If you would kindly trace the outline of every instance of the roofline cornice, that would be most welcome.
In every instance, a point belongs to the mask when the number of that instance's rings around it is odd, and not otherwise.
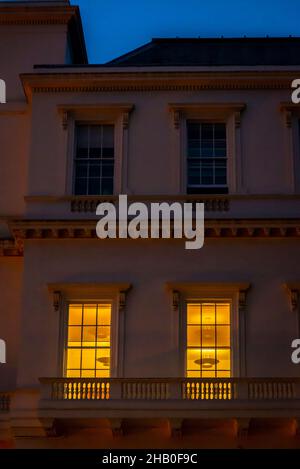
[[[9,6],[1,7],[0,3],[0,25],[17,25],[48,24],[67,24],[73,16],[78,15],[78,7],[74,6],[57,6],[53,7],[49,6]]]
[[[210,72],[190,72],[186,71],[159,72],[155,71],[131,72],[83,72],[20,74],[21,79],[27,99],[30,100],[33,93],[55,93],[94,92],[159,91],[192,91],[212,89],[230,90],[239,89],[291,89],[291,82],[295,77],[295,72],[287,71],[276,72],[272,71],[258,72],[235,72],[216,71]]]

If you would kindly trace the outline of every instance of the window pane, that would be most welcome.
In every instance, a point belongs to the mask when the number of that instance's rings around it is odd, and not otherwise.
[[[81,373],[81,377],[86,378],[94,378],[95,376],[95,370],[82,370]]]
[[[76,161],[75,164],[75,177],[78,178],[86,178],[88,174],[88,165],[87,161]]]
[[[75,368],[80,369],[81,365],[81,350],[79,349],[69,349],[68,351],[67,360],[68,364],[68,368]]]
[[[110,368],[110,349],[108,348],[100,348],[102,349],[97,349],[97,353],[96,366],[97,369],[106,369],[106,370]]]
[[[88,156],[89,140],[89,126],[85,125],[81,125],[76,127],[77,146],[77,150],[76,155],[79,158],[87,158]]]
[[[97,304],[85,304],[84,307],[84,315],[83,324],[86,325],[96,325],[97,321]]]
[[[112,125],[106,125],[104,126],[103,127],[103,147],[105,148],[109,148],[113,149],[114,147],[114,126]]]
[[[102,168],[102,176],[105,177],[110,177],[112,178],[114,174],[114,166],[112,162],[108,161],[103,161]]]
[[[89,143],[90,147],[89,152],[89,157],[92,158],[100,158],[101,156],[101,136],[102,126],[98,126],[92,125],[91,127],[90,125]]]
[[[188,304],[187,307],[187,320],[188,324],[200,324],[201,322],[201,307],[200,305],[192,304]]]
[[[111,321],[111,306],[109,305],[99,305],[98,308],[98,324],[103,325],[110,325]]]
[[[96,195],[101,193],[100,188],[101,179],[99,178],[89,178],[88,183],[88,195]]]
[[[92,163],[94,164],[90,164],[89,169],[89,177],[92,178],[100,178],[101,172],[101,167],[100,163]]]
[[[200,125],[197,123],[188,122],[187,130],[188,132],[188,138],[189,140],[194,139],[200,139]]]
[[[201,344],[201,330],[200,326],[188,326],[187,340],[188,346],[200,346]]]
[[[71,346],[75,347],[76,346],[81,346],[81,330],[82,330],[80,326],[70,326],[68,329],[68,345]]]
[[[217,326],[217,343],[218,347],[229,347],[230,345],[230,326]]]
[[[82,346],[84,347],[88,347],[95,346],[96,344],[96,326],[85,326],[83,327],[83,331]]]
[[[82,310],[83,308],[81,304],[79,305],[70,304],[69,307],[69,325],[81,325],[82,323]]]
[[[229,349],[227,350],[218,350],[217,353],[217,358],[218,362],[217,364],[217,368],[221,370],[230,370],[230,351]]]
[[[98,346],[102,346],[101,347],[110,345],[110,326],[103,326],[99,327],[98,325],[97,332],[97,338]]]
[[[74,378],[79,378],[80,376],[80,370],[74,370],[71,369],[67,370],[67,377]]]
[[[226,138],[226,125],[223,123],[216,123],[215,125],[214,123],[215,139],[223,139],[225,142]]]
[[[202,303],[202,324],[214,324],[215,322],[215,304]]]
[[[230,305],[225,303],[226,304],[217,304],[216,307],[216,313],[217,323],[222,324],[230,324]]]
[[[106,178],[102,180],[102,194],[105,195],[112,195],[113,193],[113,179],[111,178]]]
[[[192,370],[200,370],[200,365],[201,351],[199,348],[195,349],[191,348],[188,348],[187,353],[187,369]]]
[[[205,325],[203,325],[202,328],[202,346],[205,347],[215,346],[215,326]]]
[[[110,377],[110,373],[109,370],[105,369],[97,369],[96,372],[96,377],[99,378],[108,378]]]
[[[87,195],[87,179],[85,178],[76,178],[75,183],[75,194],[78,195]]]
[[[95,349],[83,349],[82,352],[82,368],[85,369],[95,369]]]

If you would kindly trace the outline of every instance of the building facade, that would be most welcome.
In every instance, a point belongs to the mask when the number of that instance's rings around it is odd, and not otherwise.
[[[1,168],[0,173],[0,280],[1,290],[0,337],[6,343],[6,363],[0,364],[0,446],[22,448],[176,448],[299,447],[300,389],[300,365],[293,364],[291,342],[300,337],[299,306],[300,274],[300,165],[299,130],[300,106],[291,102],[291,82],[300,76],[300,38],[218,39],[158,39],[105,65],[88,65],[79,10],[67,1],[52,2],[4,3],[0,5],[0,35],[1,79],[6,80],[6,103],[0,105]],[[205,203],[205,245],[199,250],[185,250],[184,239],[99,239],[96,235],[96,206],[103,201],[117,204],[119,194],[127,194],[129,202]]]

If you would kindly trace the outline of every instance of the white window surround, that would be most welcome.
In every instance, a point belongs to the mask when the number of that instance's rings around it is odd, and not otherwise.
[[[240,127],[241,123],[241,113],[247,106],[243,103],[169,103],[169,110],[172,112],[174,128],[176,133],[173,137],[172,151],[174,152],[174,165],[176,161],[177,172],[175,170],[176,185],[178,189],[178,193],[185,194],[187,189],[187,120],[195,120],[201,122],[226,123],[227,168],[227,182],[229,194],[239,193],[243,193],[243,177],[241,147]]]
[[[281,102],[279,109],[282,113],[284,119],[285,129],[285,152],[283,156],[288,165],[287,172],[289,178],[288,183],[291,194],[295,193],[299,193],[300,189],[300,104],[287,103]]]
[[[172,331],[173,330],[174,347],[178,349],[178,376],[186,376],[186,342],[187,320],[187,302],[191,302],[207,300],[224,300],[230,302],[231,306],[231,330],[232,352],[232,377],[241,377],[246,376],[246,333],[245,329],[246,321],[245,315],[246,305],[246,293],[250,287],[250,283],[213,283],[194,282],[190,283],[167,283],[167,289],[171,294],[171,298],[174,315]]]
[[[74,164],[75,144],[75,130],[76,124],[100,124],[104,125],[108,124],[114,126],[114,145],[115,153],[114,157],[115,161],[114,172],[114,196],[123,193],[129,193],[128,188],[128,134],[129,116],[134,107],[133,104],[119,103],[108,103],[104,104],[61,104],[56,107],[61,118],[62,127],[65,133],[66,163],[66,172],[65,195],[70,196],[74,196],[73,191]]]
[[[111,377],[123,377],[124,371],[124,348],[125,344],[124,329],[125,325],[124,320],[126,297],[127,292],[132,286],[127,283],[91,283],[87,284],[81,283],[57,283],[53,284],[48,284],[48,290],[52,295],[54,312],[58,314],[59,330],[57,376],[64,376],[66,353],[68,318],[68,306],[70,303],[109,302],[112,306],[111,333]]]

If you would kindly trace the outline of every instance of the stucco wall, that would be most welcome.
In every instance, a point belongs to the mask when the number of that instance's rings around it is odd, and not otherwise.
[[[21,297],[22,282],[23,262],[23,258],[2,258],[0,260],[0,290],[1,294],[0,313],[0,338],[6,341],[6,364],[0,364],[0,391],[13,391],[16,387],[17,369],[18,365],[19,353],[20,325]]]
[[[300,273],[299,261],[300,249],[298,241],[208,240],[200,251],[185,251],[182,241],[151,241],[113,240],[105,242],[99,240],[89,241],[77,240],[47,241],[26,241],[25,258],[24,295],[22,301],[22,337],[18,375],[18,386],[34,386],[40,376],[53,376],[57,375],[59,332],[59,313],[53,310],[52,298],[47,289],[47,284],[53,282],[132,282],[132,289],[128,295],[125,314],[125,362],[124,373],[126,377],[167,377],[183,375],[180,367],[176,332],[177,318],[171,306],[171,298],[165,287],[165,282],[251,282],[251,288],[248,295],[246,317],[247,376],[299,376],[299,368],[291,363],[291,341],[298,336],[297,313],[290,311],[286,293],[282,283],[299,279]]]

